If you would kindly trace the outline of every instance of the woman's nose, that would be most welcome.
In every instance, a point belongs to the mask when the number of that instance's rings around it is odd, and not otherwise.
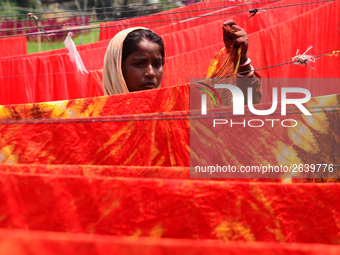
[[[154,78],[155,76],[155,72],[153,67],[150,63],[150,65],[148,65],[145,75],[146,76],[150,78]]]

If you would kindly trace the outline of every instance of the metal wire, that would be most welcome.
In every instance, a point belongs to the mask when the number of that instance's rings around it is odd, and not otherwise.
[[[257,71],[270,68],[276,67],[289,64],[297,63],[297,61],[289,61],[291,62],[287,62],[270,66],[266,67],[258,68],[253,70],[253,71]],[[222,78],[226,78],[234,76],[239,74],[240,75],[245,74],[250,72],[248,71],[242,71],[244,72],[239,72],[235,74],[232,74],[224,76],[214,78],[210,78],[214,80],[217,79]],[[334,54],[335,51],[331,52],[333,53],[328,53],[316,56],[311,57],[314,58],[320,58],[326,56],[330,56],[328,55]]]
[[[96,15],[101,14],[99,15],[108,14],[112,14],[112,12],[102,12],[104,13],[100,13],[92,14],[86,13],[83,15],[64,16],[47,18],[39,18],[39,21],[44,20],[62,18],[67,18],[76,17],[89,16]],[[258,2],[252,3],[246,3],[242,4],[230,5],[222,6],[225,7],[235,7],[251,5],[258,4],[266,3],[279,2],[283,0],[271,0],[269,1]],[[23,22],[27,20],[11,20],[9,21],[0,21],[0,23],[20,22]],[[210,5],[208,4],[226,3],[225,1],[221,1],[219,2],[207,3],[203,3],[201,4]],[[163,13],[159,15],[172,14],[173,14],[185,12],[186,11],[181,11],[179,12]],[[119,10],[115,12],[117,12],[121,13],[130,12],[135,12],[136,10],[119,11]],[[214,8],[220,8],[218,7],[211,7],[213,8],[198,9],[201,10],[208,10]],[[152,14],[148,16],[154,16],[159,14]],[[127,18],[132,18],[137,16],[132,16],[130,17],[124,17]],[[109,20],[104,20],[107,21],[111,21]],[[191,11],[195,11],[197,10],[193,10]],[[1,19],[1,15],[0,17]]]
[[[106,116],[90,117],[86,117],[86,119],[92,118],[99,119],[115,118],[122,119],[129,119],[137,117],[149,118],[160,117],[171,117],[188,116],[188,115],[192,116],[201,115],[201,110],[191,110],[190,112],[182,113],[174,113],[170,114],[158,113],[147,114],[133,115],[126,115]],[[306,107],[306,109],[316,109],[323,108],[327,109],[327,108],[331,109],[340,107],[340,105],[333,105],[331,106],[316,106]],[[210,113],[207,114],[214,114],[212,115],[220,114],[218,115],[225,114],[231,114],[234,112],[232,111],[224,111],[216,112],[218,111]],[[298,110],[295,108],[288,108],[285,110],[289,111]],[[4,119],[7,120],[19,121],[21,119]],[[274,112],[282,111],[281,110],[281,108],[277,108]],[[245,109],[245,113],[251,113],[251,111]],[[241,117],[246,116],[252,116],[250,115],[241,115]],[[35,119],[25,119],[28,120],[37,120]],[[75,118],[78,119],[82,119],[80,118]]]
[[[77,72],[61,72],[57,73],[53,73],[35,74],[18,75],[12,76],[0,76],[0,78],[6,78],[23,77],[32,76],[49,75],[62,74],[79,73]],[[295,63],[295,61],[289,61],[291,62],[287,62],[273,65],[255,69],[252,71],[257,71],[265,69],[267,69],[284,65]],[[228,75],[214,78],[204,78],[207,79],[216,80],[222,78],[226,78],[231,77],[240,74],[250,73],[249,69],[248,71],[244,71],[233,74]],[[320,58],[326,56],[328,56],[335,53],[333,52],[324,54],[316,56],[312,57],[314,58]]]
[[[170,3],[183,2],[182,0],[176,0],[172,1],[169,1],[156,4],[151,3],[135,4],[123,5],[119,6],[101,7],[94,8],[88,9],[78,10],[80,9],[68,10],[52,12],[37,12],[33,13],[36,15],[51,14],[59,13],[76,12],[89,12],[95,10],[101,10],[117,8],[127,8],[135,6],[137,7],[140,6],[150,6],[161,5]],[[15,15],[8,15],[0,16],[0,18],[12,17],[25,16],[28,14],[17,14]],[[207,4],[205,3],[200,3],[198,4],[195,5],[203,4]],[[220,2],[224,2],[226,1],[222,1]]]
[[[186,117],[182,114],[178,115],[175,114],[164,116],[160,113],[158,113],[153,116],[132,115],[128,116],[115,116],[93,117],[65,118],[53,119],[36,119],[6,120],[0,120],[0,125],[6,125],[29,124],[49,124],[72,123],[88,123],[111,122],[116,122],[139,121],[174,120],[203,119],[228,118],[244,118],[251,117],[255,116],[251,114],[243,115],[226,115],[222,112],[218,113],[211,113],[212,116],[204,115],[192,116],[189,111]],[[299,115],[304,114],[300,111],[296,111],[292,112],[287,112],[286,115]],[[328,109],[326,113],[335,112],[340,112],[340,110]],[[319,110],[317,111],[312,111],[309,113],[323,113],[323,110]],[[281,113],[273,113],[268,116],[274,116],[281,115]],[[340,107],[340,105],[330,107],[335,108]],[[321,106],[319,108],[326,108]],[[295,110],[294,108],[290,110]]]
[[[249,10],[241,10],[239,11],[229,12],[210,14],[203,14],[198,16],[184,17],[168,19],[148,21],[135,23],[125,24],[117,24],[113,26],[102,26],[102,28],[111,27],[131,25],[135,25],[148,24],[158,22],[162,22],[180,20],[185,19],[196,18],[202,16],[206,17],[213,16],[218,16],[223,15],[240,13],[249,12]],[[322,0],[324,1],[320,1],[303,3],[287,5],[271,7],[266,7],[260,9],[265,10],[266,10],[291,7],[304,5],[311,4],[316,4],[321,3],[339,1],[337,0]],[[126,19],[127,18],[116,18],[118,19],[107,20],[91,21],[74,23],[70,23],[67,25],[80,25],[92,23],[105,22],[114,21],[118,21]],[[35,27],[32,27],[28,28],[21,28],[9,30],[0,30],[0,32],[7,32],[20,31],[32,29],[35,29]],[[18,36],[35,35],[42,34],[41,31],[40,33],[22,34],[20,35],[2,36],[0,38],[16,37]],[[41,26],[41,28],[61,27],[60,26],[62,25],[53,25],[49,26]],[[157,16],[161,15],[165,15],[160,13],[158,14],[143,16],[139,16],[142,17]],[[55,33],[63,32],[66,30],[60,30],[56,31],[52,31]],[[178,12],[178,13],[191,12],[194,10],[191,10],[189,11]],[[43,33],[44,34],[52,33],[52,32],[46,31],[46,33]],[[92,28],[87,28],[89,29],[82,29],[83,30],[88,30]],[[81,30],[81,29],[77,29],[77,30]]]
[[[217,9],[228,8],[232,8],[237,7],[242,5],[236,5],[234,6],[223,6],[206,8],[202,9],[192,10],[180,11],[176,12],[172,12],[171,15],[174,14],[190,13],[200,11]],[[125,17],[121,18],[117,18],[109,20],[102,20],[92,21],[73,23],[67,23],[67,25],[79,25],[93,23],[103,22],[107,22],[118,21],[128,19]],[[7,32],[20,31],[29,30],[26,28],[16,28],[18,29],[0,30],[0,32]],[[152,17],[159,16],[163,16],[166,14],[162,13],[157,13],[157,14],[138,16],[138,18]],[[231,14],[245,12],[249,12],[249,10],[242,10],[244,11],[239,11],[223,13],[224,14]],[[46,28],[59,27],[63,25],[51,25],[49,26],[41,26],[41,28]],[[261,2],[255,4],[264,3],[277,2],[277,0],[271,0],[269,1]],[[171,21],[175,19],[166,19],[164,20],[156,20],[151,22],[167,21]],[[186,17],[176,18],[179,19],[187,19],[196,17],[198,16],[192,16],[190,17]],[[332,1],[336,1],[334,0],[322,0],[326,2]],[[142,24],[152,23],[147,21]],[[40,22],[43,19],[39,19]],[[248,4],[242,4],[245,5],[250,5]],[[34,27],[28,27],[31,28],[36,28]],[[284,7],[286,6],[282,6],[282,8]],[[133,23],[130,25],[134,25]]]
[[[90,16],[102,15],[116,13],[123,13],[136,12],[140,10],[124,10],[122,11],[103,12],[101,13],[85,13],[82,15],[63,16],[54,17],[48,18],[39,18],[39,21],[46,20],[50,20],[62,18],[70,18],[81,17],[79,18]],[[11,20],[7,21],[0,21],[0,23],[14,23],[27,22],[27,20]],[[162,11],[162,9],[161,8],[158,8],[154,9],[151,10],[155,11]],[[137,16],[127,16],[126,19],[135,17]]]

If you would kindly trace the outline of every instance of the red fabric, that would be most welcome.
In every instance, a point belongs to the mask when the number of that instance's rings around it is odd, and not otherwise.
[[[142,91],[142,92],[90,98],[70,100],[55,102],[38,103],[34,104],[8,105],[0,108],[0,119],[18,119],[61,118],[84,117],[95,117],[121,115],[129,115],[165,112],[183,111],[189,109],[189,98],[190,88],[187,84],[182,86],[174,86],[170,88],[162,88],[155,90]],[[93,73],[94,77],[99,76],[102,72],[98,71]]]
[[[19,164],[0,164],[0,172],[27,173],[61,175],[90,176],[107,177],[118,177],[141,178],[149,178],[172,179],[190,179],[190,169],[189,167],[145,167],[131,166],[127,167],[123,166],[107,166],[75,165],[41,165]],[[243,178],[235,179],[218,178],[213,180],[220,181],[229,181],[252,182],[281,182],[281,179],[268,178],[256,179]]]
[[[295,55],[298,48],[301,55],[311,44],[314,48],[307,53],[314,56],[332,52],[340,48],[340,33],[334,33],[337,29],[337,25],[340,19],[338,13],[340,6],[338,2],[325,4],[302,15],[294,17],[286,22],[278,24],[268,29],[259,31],[250,35],[249,40],[252,46],[249,53],[256,67],[268,66],[291,61]],[[310,64],[315,70],[306,67],[302,67],[291,65],[287,65],[279,67],[261,70],[262,77],[288,77],[292,78],[297,77],[339,77],[337,72],[333,72],[332,66],[336,66],[340,62],[339,58],[333,57],[323,57]],[[327,37],[323,38],[316,35],[323,34]],[[317,24],[325,24],[321,26],[317,26]],[[272,38],[270,41],[266,38]],[[295,33],[299,31],[298,35]]]
[[[120,178],[93,178],[0,173],[0,212],[2,216],[0,228],[16,228],[30,230],[117,235],[122,236],[147,236],[168,238],[237,240],[244,241],[288,242],[338,244],[340,229],[338,223],[340,216],[340,206],[339,201],[340,184],[321,185],[317,184],[296,184],[292,185],[273,183],[234,183],[175,180]]]
[[[250,243],[242,242],[228,242],[209,240],[179,240],[173,239],[135,238],[117,237],[100,235],[78,234],[59,233],[36,231],[8,230],[0,229],[0,243],[1,249],[3,255],[43,254],[49,255],[58,254],[70,255],[77,254],[90,255],[97,254],[134,255],[151,255],[181,254],[204,255],[209,254],[220,255],[224,254],[237,255],[242,254],[257,255],[261,254],[268,255],[278,254],[283,255],[315,255],[329,255],[338,254],[340,250],[338,245],[302,244],[286,244],[255,242]]]
[[[90,71],[88,76],[85,94],[86,92],[86,97],[98,97],[104,95],[102,84],[102,79],[103,71],[101,70],[93,70],[95,71]]]
[[[272,9],[266,13],[260,13],[248,20],[248,13],[235,17],[236,21],[248,31],[250,44],[249,55],[255,68],[291,61],[298,48],[303,52],[312,43],[314,47],[309,54],[316,55],[331,52],[340,48],[337,27],[340,15],[338,15],[339,3],[335,1],[330,3],[291,7],[293,15],[300,15],[286,21],[290,14],[280,11],[283,9]],[[7,85],[1,87],[0,105],[7,104],[37,102],[68,99],[102,95],[99,88],[101,84],[99,76],[94,77],[77,74],[73,64],[69,62],[65,49],[44,54],[40,53],[26,58],[17,58],[12,61],[8,59],[0,60],[0,83]],[[218,20],[207,24],[193,27],[168,34],[162,35],[166,45],[166,61],[164,78],[161,86],[166,87],[190,82],[190,78],[205,76],[207,68],[214,52],[223,47],[220,28],[222,20]],[[316,70],[292,65],[283,66],[259,71],[263,77],[338,77],[338,73],[334,72],[330,66],[338,66],[339,59],[335,57],[325,57],[312,64]],[[103,59],[108,41],[104,41],[94,44],[78,47],[86,68],[90,71],[102,69]],[[311,91],[313,96],[337,93],[336,88],[324,87],[315,88]],[[264,92],[264,102],[269,102],[270,87],[265,87]],[[332,41],[326,43],[318,34],[332,35]],[[194,38],[195,43],[186,43]],[[277,7],[280,3],[271,4]],[[13,91],[20,91],[25,93],[18,93]],[[292,3],[290,0],[283,3]],[[89,88],[90,84],[94,88]]]
[[[99,40],[105,40],[110,39],[117,33],[122,30],[131,26],[141,26],[153,29],[170,24],[178,23],[179,21],[183,21],[185,17],[191,18],[192,17],[214,12],[218,11],[220,9],[218,7],[222,8],[231,6],[236,4],[228,2],[224,3],[218,0],[218,3],[214,3],[214,1],[209,1],[209,3],[197,3],[192,5],[174,9],[147,16],[128,19],[117,21],[101,23],[101,30]],[[243,7],[233,7],[236,8],[245,8]],[[215,9],[208,9],[210,8],[217,8]]]
[[[256,68],[264,67],[281,63],[290,62],[295,55],[296,49],[300,49],[300,55],[313,43],[314,48],[309,53],[314,56],[332,52],[336,50],[340,49],[340,34],[336,32],[340,16],[333,12],[340,9],[339,2],[331,2],[323,5],[304,14],[277,25],[248,35],[250,47],[249,50],[249,55],[252,60],[252,65]],[[209,54],[223,47],[223,42],[219,39],[217,44],[201,49],[193,51],[189,48],[185,49],[186,53],[168,58],[169,65],[166,64],[165,74],[162,86],[166,87],[171,86],[177,81],[179,83],[189,82],[190,78],[205,77],[207,69],[204,70],[204,66],[208,67],[210,61]],[[339,58],[335,57],[324,57],[311,64],[316,70],[303,66],[296,66],[292,64],[263,70],[259,71],[262,77],[268,77],[272,78],[279,77],[284,78],[288,77],[292,78],[297,77],[305,78],[328,77],[339,77],[339,73],[334,71],[331,67],[339,65]],[[320,86],[312,88],[311,92],[313,96],[317,96],[338,93],[338,89],[334,87]],[[263,87],[263,102],[269,102],[272,89],[271,87]],[[215,28],[208,29],[210,34],[204,33],[208,38],[215,38],[219,35],[213,35],[214,31],[218,32],[219,22],[215,22]],[[186,38],[182,41],[188,41],[190,37],[185,35],[187,31],[181,31],[177,38]],[[328,35],[333,38],[326,42],[320,37],[315,35],[322,34]],[[269,13],[255,15],[255,19],[262,20],[264,15],[270,14]],[[197,36],[203,33],[196,26]],[[193,44],[186,44],[186,47],[193,47]],[[241,26],[248,27],[240,21]],[[172,47],[179,52],[180,48]],[[195,62],[195,68],[191,67]],[[181,74],[176,77],[177,72]],[[169,45],[176,45],[176,42]],[[276,17],[273,13],[272,17]],[[203,42],[199,41],[203,46]],[[299,31],[298,36],[296,31]]]
[[[0,84],[4,84],[0,89],[0,105],[9,104],[29,103],[80,98],[103,95],[101,81],[93,75],[83,75],[77,72],[75,65],[69,61],[67,48],[57,50],[24,55],[14,56],[12,59],[8,57],[0,59]],[[107,47],[108,41],[100,42],[78,46],[77,49],[88,71],[102,69],[104,56]],[[87,87],[91,83],[91,88]],[[94,94],[93,95],[93,91],[98,91]]]
[[[235,19],[239,25],[245,29],[250,34],[261,29],[265,29],[271,26],[287,21],[287,17],[297,16],[303,14],[308,11],[326,4],[313,4],[305,7],[299,6],[294,7],[288,16],[287,12],[282,12],[282,9],[273,9],[264,14],[259,14],[255,17],[261,16],[258,18],[249,20],[249,13],[233,14],[216,16],[211,19],[204,22],[199,19],[192,20],[188,24],[185,22],[174,24],[180,21],[171,21],[172,25],[157,27],[153,30],[160,35],[165,42],[166,50],[166,56],[169,57],[176,55],[181,54],[211,46],[222,42],[222,37],[221,26],[224,21],[228,19]],[[234,7],[224,12],[240,11],[255,8],[251,5],[247,6],[242,6]],[[290,0],[269,5],[268,7],[283,6],[281,5],[296,3],[296,1]],[[196,16],[196,12],[185,12],[176,15],[181,16],[185,16],[189,14],[192,16]],[[166,15],[162,16],[150,16],[149,19],[167,19]],[[204,12],[212,12],[220,9],[212,9]],[[112,23],[103,23],[102,26],[108,26]],[[112,32],[113,34],[106,39],[111,39],[116,32]],[[224,6],[234,5],[236,3],[228,3]],[[211,8],[217,4],[208,5],[208,8]],[[182,12],[182,7],[177,10]],[[200,9],[205,7],[199,6]],[[253,6],[258,7],[258,4]],[[302,0],[297,2],[303,2]]]
[[[1,93],[0,105],[6,104],[23,103],[47,101],[60,100],[67,98],[78,98],[83,96],[85,86],[80,84],[86,84],[87,75],[83,75],[76,71],[76,66],[70,62],[69,57],[66,53],[61,55],[54,55],[45,57],[27,58],[18,59],[12,62],[8,61],[0,62],[1,72],[0,82],[2,85],[0,88]]]
[[[164,72],[161,87],[168,87],[173,86],[176,84],[182,84],[190,82],[190,79],[195,78],[205,78],[210,62],[215,52],[218,52],[221,48],[222,44],[214,45],[213,46],[190,52],[185,53],[171,57],[167,57],[164,67]]]
[[[0,59],[0,62],[5,61],[9,61],[14,60],[12,61],[19,59],[23,57],[27,58],[31,58],[39,56],[45,56],[56,55],[66,53],[68,53],[68,50],[65,48],[61,48],[63,49],[59,49],[48,51],[39,52],[35,53],[31,53],[27,55],[19,55],[7,57],[4,57]],[[101,41],[93,43],[85,44],[76,46],[78,52],[86,50],[89,50],[98,48],[107,47],[109,40],[105,40],[107,41]],[[24,38],[26,37],[21,37]]]
[[[0,58],[11,56],[10,57],[17,55],[27,54],[26,39],[26,37],[15,37],[13,38],[4,38],[0,39]]]
[[[276,3],[246,3],[249,5],[243,6],[233,6],[236,4],[243,4],[241,3],[235,3],[221,6],[221,3],[207,3],[207,6],[199,6],[199,8],[208,8],[221,7],[216,9],[206,10],[207,13],[202,15],[197,15],[195,11],[191,13],[191,18],[174,21],[170,24],[165,26],[157,27],[153,29],[157,34],[164,35],[170,33],[175,33],[179,31],[192,28],[197,26],[201,26],[207,25],[206,28],[211,25],[217,22],[220,27],[223,22],[230,19],[235,19],[239,23],[241,19],[246,21],[241,24],[247,23],[246,24],[248,27],[247,32],[250,33],[257,30],[261,24],[253,21],[249,22],[248,19],[249,14],[247,12],[235,13],[231,13],[245,10],[257,8],[269,7],[273,6],[282,5],[291,2],[286,0],[284,1],[279,1]],[[275,24],[271,21],[272,17],[268,18],[270,19],[265,19],[264,23]],[[281,15],[275,15],[280,20],[277,22],[282,22]],[[205,32],[210,33],[210,29],[206,29]],[[294,11],[300,8],[296,7]],[[268,13],[271,17],[272,13]],[[196,39],[198,38],[192,38],[192,40]],[[183,11],[180,8],[179,11]]]
[[[171,137],[175,136],[178,138],[182,137],[182,141],[188,144],[187,127],[187,120],[173,120],[174,125],[171,131],[167,129],[173,122],[145,121],[134,122],[135,117],[130,115],[131,121],[119,121],[115,123],[110,122],[104,123],[100,122],[92,123],[62,123],[55,125],[43,124],[37,129],[35,125],[21,125],[21,138],[27,142],[37,143],[37,147],[20,147],[13,135],[9,135],[8,131],[13,129],[15,125],[4,125],[1,131],[8,138],[0,140],[0,148],[15,143],[15,154],[23,149],[19,161],[24,164],[28,159],[32,164],[34,161],[43,163],[74,162],[70,164],[88,164],[94,159],[93,164],[120,164],[122,159],[128,166],[134,164],[183,166],[188,165],[188,150],[177,150],[173,152]],[[130,114],[155,113],[149,117],[160,116],[158,112],[168,112],[177,111],[189,108],[189,86],[178,86],[171,89],[163,89],[98,98],[56,103],[52,104],[48,103],[18,106],[11,106],[3,108],[1,114],[5,119],[32,118],[55,118],[90,117]],[[125,149],[121,153],[121,157],[112,153],[110,157],[107,153],[109,148],[117,142],[123,145],[129,137],[136,140],[131,142],[136,150],[139,145],[143,152],[137,154],[133,157],[126,156],[132,152]],[[55,160],[50,152],[44,156],[39,152],[38,158],[29,156],[31,149],[35,150],[42,146],[53,147],[53,153],[57,153]],[[65,142],[70,145],[70,150],[77,148],[73,153],[66,153],[63,157],[65,147],[58,142]],[[52,139],[45,140],[45,145],[41,144],[41,132]],[[84,145],[90,149],[85,156],[81,151]],[[164,148],[162,142],[167,140],[169,145]],[[125,134],[131,128],[132,133],[124,138]],[[102,151],[98,151],[99,147],[107,142]],[[155,139],[161,143],[154,148]],[[89,144],[75,142],[79,139]],[[81,135],[77,134],[81,129],[85,132]],[[34,130],[38,131],[37,136],[33,135]],[[144,143],[139,139],[148,139]],[[148,145],[151,151],[145,149]],[[33,142],[36,137],[39,141]],[[117,136],[111,140],[111,136]],[[182,125],[186,126],[184,131]],[[12,137],[10,141],[6,139]],[[23,131],[22,127],[27,129]]]
[[[55,123],[42,123],[38,124],[28,123],[23,125],[14,123],[3,125],[0,131],[1,136],[0,145],[3,163],[39,164],[121,165],[134,166],[190,166],[189,154],[191,146],[190,141],[190,126],[197,122],[189,119],[189,86],[173,87],[172,90],[164,89],[82,100],[61,102],[53,104],[47,103],[22,106],[14,106],[2,108],[2,119],[21,119],[58,118]],[[334,130],[340,129],[339,112],[332,112],[322,108],[339,105],[340,99],[339,94],[322,98],[312,99],[307,103],[305,107],[321,107],[323,117],[315,116],[312,121],[296,111],[289,115],[290,119],[295,119],[300,124],[295,128],[286,128],[278,124],[273,127],[267,124],[262,128],[239,127],[231,128],[219,127],[224,130],[218,138],[208,132],[192,132],[191,140],[195,141],[195,137],[199,136],[207,141],[215,141],[216,149],[210,149],[211,143],[206,143],[200,150],[194,152],[199,156],[202,152],[202,159],[209,152],[218,154],[218,146],[227,145],[231,148],[225,156],[230,165],[259,165],[265,162],[272,165],[315,162],[319,163],[338,164],[340,160],[337,150],[340,141],[339,134],[330,132],[319,127],[330,127]],[[290,151],[297,161],[285,159],[284,151]],[[256,105],[256,109],[270,109],[269,104]],[[284,120],[288,116],[275,115],[275,119]],[[92,121],[77,117],[99,117]],[[257,119],[265,120],[269,116],[257,116]],[[211,153],[211,161],[215,157]],[[110,118],[104,118],[111,115],[115,115]],[[66,117],[70,120],[60,120]],[[203,119],[198,121],[208,121]],[[258,156],[253,157],[254,153]]]
[[[16,57],[13,61],[7,60],[0,61],[0,83],[6,85],[0,87],[1,94],[0,101],[0,105],[8,104],[52,101],[79,98],[91,96],[86,94],[86,84],[88,75],[77,72],[76,66],[70,61],[67,53],[55,55],[39,56],[21,58]],[[79,53],[88,71],[100,69],[103,65],[103,60],[106,49],[106,47],[83,50]]]
[[[93,123],[45,124],[39,125],[39,129],[35,124],[27,125],[5,125],[1,132],[6,138],[0,140],[0,148],[14,145],[15,149],[12,154],[17,155],[17,163],[62,164],[79,164],[110,165],[133,165],[148,166],[152,165],[173,166],[188,166],[189,160],[189,150],[182,147],[174,138],[181,139],[183,144],[188,145],[189,141],[187,121],[137,121],[133,121],[112,123],[113,122],[103,123],[99,122]],[[124,148],[115,153],[111,153],[112,149],[121,147]],[[165,142],[166,147],[162,146]]]
[[[282,184],[280,179],[220,179],[216,181],[189,179],[189,165],[196,162],[190,158],[190,151],[196,155],[212,155],[206,163],[215,163],[212,159],[220,145],[227,145],[228,149],[221,152],[230,165],[242,165],[316,163],[340,164],[339,112],[335,111],[340,103],[339,87],[316,86],[308,87],[312,96],[339,93],[335,95],[313,99],[305,105],[320,110],[311,118],[298,114],[274,117],[278,119],[292,118],[298,121],[297,128],[284,128],[278,125],[273,128],[224,128],[217,139],[205,128],[193,129],[195,119],[189,120],[189,85],[169,87],[180,83],[187,83],[191,77],[204,77],[212,55],[222,47],[220,32],[212,26],[220,26],[220,20],[204,24],[203,19],[193,21],[155,29],[164,34],[168,50],[162,89],[105,97],[101,97],[102,61],[108,41],[77,47],[90,73],[86,77],[75,73],[74,66],[70,64],[65,50],[35,54],[30,57],[11,61],[6,58],[0,60],[0,76],[13,76],[29,74],[26,78],[1,78],[0,102],[33,102],[89,96],[93,98],[48,103],[0,106],[0,187],[0,254],[18,255],[34,253],[51,254],[123,254],[338,254],[340,246],[323,244],[338,244],[340,240],[340,209],[339,198],[340,184]],[[311,43],[314,47],[310,54],[315,55],[339,49],[337,26],[339,22],[339,2],[295,8],[288,12],[273,9],[249,19],[245,13],[237,21],[247,29],[251,46],[249,54],[255,67],[290,61],[297,47],[303,52]],[[339,59],[326,57],[313,64],[317,71],[295,66],[280,67],[260,73],[265,77],[337,77],[333,67],[338,65]],[[264,101],[268,103],[271,86],[264,86]],[[199,137],[206,141],[200,149],[192,145]],[[332,40],[326,41],[319,34],[332,34]],[[5,123],[22,119],[31,123]],[[268,109],[269,104],[261,104],[256,109]],[[46,77],[35,74],[60,72]],[[340,177],[335,167],[334,178]],[[169,34],[175,26],[178,32]],[[196,44],[189,43],[194,37]],[[52,123],[37,123],[48,120]],[[194,131],[190,137],[190,126]],[[130,240],[123,236],[134,236]],[[248,241],[238,243],[229,241]],[[278,244],[285,242],[296,244]],[[271,5],[279,6],[282,2]]]

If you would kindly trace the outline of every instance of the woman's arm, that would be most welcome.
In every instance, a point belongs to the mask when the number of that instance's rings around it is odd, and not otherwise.
[[[235,20],[229,20],[224,23],[222,27],[223,31],[223,39],[226,49],[229,49],[231,45],[237,48],[241,47],[241,55],[237,72],[248,72],[239,75],[236,83],[238,87],[242,90],[245,98],[245,104],[247,104],[247,96],[248,98],[247,89],[249,87],[253,87],[253,104],[261,103],[262,96],[261,83],[261,78],[258,74],[254,72],[247,54],[248,48],[248,39],[246,31],[242,28],[236,24]],[[234,64],[236,67],[238,58],[237,58]]]

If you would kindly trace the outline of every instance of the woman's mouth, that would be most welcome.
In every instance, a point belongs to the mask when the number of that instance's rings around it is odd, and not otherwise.
[[[151,89],[155,88],[156,84],[155,82],[147,82],[143,84],[143,87],[147,89]]]

